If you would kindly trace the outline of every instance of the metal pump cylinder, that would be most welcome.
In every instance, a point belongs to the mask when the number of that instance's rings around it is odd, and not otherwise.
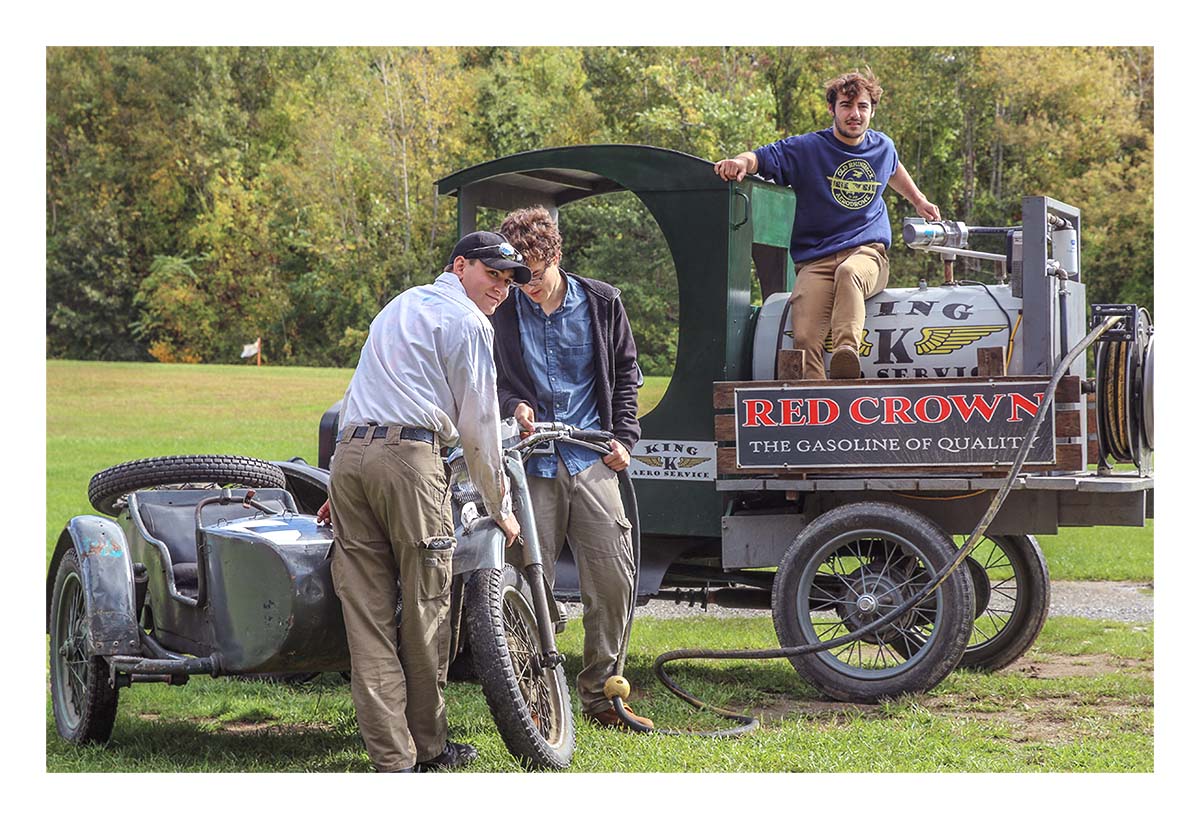
[[[909,218],[904,221],[902,235],[905,243],[912,247],[939,246],[961,248],[966,248],[968,240],[968,228],[964,222],[943,221],[929,222],[919,219]]]

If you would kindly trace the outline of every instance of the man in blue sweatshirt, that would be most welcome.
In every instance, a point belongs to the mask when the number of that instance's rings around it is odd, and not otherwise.
[[[792,188],[796,194],[796,210],[790,249],[797,274],[791,298],[794,348],[804,350],[804,378],[825,379],[824,352],[826,338],[832,333],[831,379],[859,378],[860,374],[859,350],[864,336],[865,300],[887,287],[889,266],[886,250],[891,245],[891,228],[881,189],[889,186],[908,200],[925,220],[940,220],[940,210],[922,194],[899,159],[892,139],[868,127],[883,92],[878,80],[870,73],[847,73],[826,83],[826,99],[833,122],[830,128],[784,139],[715,163],[714,170],[725,181],[741,180],[752,172]]]

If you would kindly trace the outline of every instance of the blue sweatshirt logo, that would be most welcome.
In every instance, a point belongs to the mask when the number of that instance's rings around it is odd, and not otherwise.
[[[852,210],[858,210],[870,204],[875,198],[881,183],[876,180],[874,171],[868,162],[857,158],[846,161],[840,165],[829,180],[831,193],[836,202],[843,207]]]

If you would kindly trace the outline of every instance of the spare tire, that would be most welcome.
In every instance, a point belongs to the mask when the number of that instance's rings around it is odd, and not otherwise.
[[[272,463],[251,457],[224,455],[186,455],[156,457],[131,461],[114,466],[96,473],[89,482],[88,499],[94,508],[104,514],[115,516],[118,512],[117,503],[130,492],[158,487],[199,485],[224,487],[233,486],[256,488],[286,488],[286,477],[280,468]]]

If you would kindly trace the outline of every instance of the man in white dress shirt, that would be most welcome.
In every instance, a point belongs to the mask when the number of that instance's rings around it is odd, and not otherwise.
[[[471,745],[448,742],[444,690],[449,647],[449,609],[453,531],[447,482],[439,447],[462,446],[470,475],[488,511],[512,543],[520,531],[508,497],[501,450],[492,327],[487,319],[507,296],[510,288],[529,281],[530,273],[518,252],[499,234],[478,231],[462,238],[454,248],[448,268],[430,285],[414,287],[397,296],[375,316],[343,402],[341,435],[331,464],[330,499],[317,516],[331,519],[334,530],[332,577],[343,611],[352,666],[351,691],[360,731],[373,764],[381,772],[416,772],[464,766],[478,756]],[[397,654],[397,578],[404,603]]]

